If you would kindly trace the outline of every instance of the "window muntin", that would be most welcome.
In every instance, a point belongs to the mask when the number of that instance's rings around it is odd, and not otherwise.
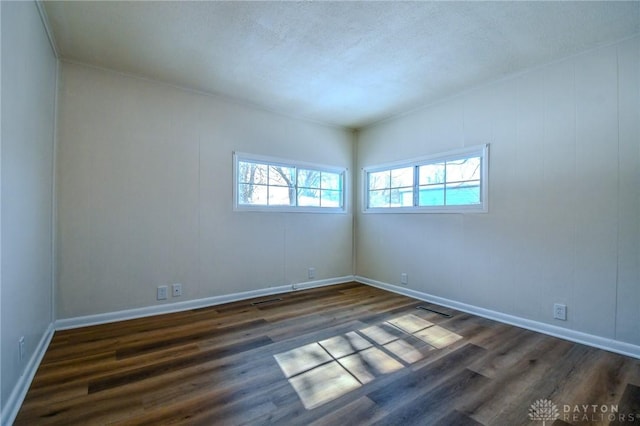
[[[296,211],[344,211],[344,182],[346,170],[315,165],[297,164],[269,158],[235,154],[235,186],[235,210],[273,210]]]
[[[365,189],[364,194],[364,212],[486,212],[488,208],[488,144],[483,146],[470,148],[418,159],[408,162],[386,166],[371,167],[364,170]]]

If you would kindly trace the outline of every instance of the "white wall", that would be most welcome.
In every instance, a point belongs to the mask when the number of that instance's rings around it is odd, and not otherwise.
[[[2,137],[1,133],[2,125],[1,121],[2,113],[2,102],[0,101],[0,309],[2,306],[2,244],[2,207],[2,152]],[[1,338],[2,326],[2,316],[0,312],[0,423],[3,419],[3,413],[4,401],[2,397],[2,383],[4,383],[2,380],[2,342]],[[0,4],[0,50],[2,43],[2,8]],[[0,65],[0,83],[2,80],[2,68]],[[2,90],[0,85],[0,99]],[[0,63],[1,65],[1,58]]]
[[[56,60],[34,2],[2,2],[2,77],[1,212],[1,292],[1,366],[2,377],[0,402],[3,408],[3,421],[8,401],[36,348],[52,321],[52,196]],[[25,335],[26,353],[23,362],[19,359],[18,338]]]
[[[357,276],[398,285],[401,272],[407,272],[411,289],[492,310],[640,345],[640,91],[639,87],[640,37],[611,46],[602,48],[502,80],[401,117],[379,123],[360,132],[357,144],[358,168],[490,142],[490,212],[486,214],[361,214],[359,205],[356,220]],[[552,306],[555,301],[568,304],[568,322],[552,320]]]
[[[115,73],[63,62],[60,87],[57,164],[58,206],[58,318],[67,318],[196,299],[307,281],[307,267],[316,267],[316,280],[352,275],[352,214],[257,213],[232,211],[232,151],[238,151],[352,168],[353,134],[348,131],[293,119],[157,83]],[[183,283],[183,297],[156,302],[156,286]]]

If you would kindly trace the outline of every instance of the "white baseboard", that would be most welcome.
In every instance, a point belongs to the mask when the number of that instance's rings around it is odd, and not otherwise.
[[[40,364],[43,358],[55,331],[54,324],[51,323],[40,340],[34,352],[28,362],[23,373],[14,387],[5,405],[2,410],[2,415],[0,419],[0,424],[5,425],[9,425],[13,424],[30,386]]]
[[[288,291],[295,290],[301,290],[314,288],[321,287],[338,284],[352,282],[356,279],[352,274],[347,276],[340,277],[329,279],[317,280],[294,284],[290,287]]]
[[[573,330],[499,312],[463,303],[391,284],[386,283],[360,276],[355,276],[355,281],[420,300],[436,304],[515,326],[527,329],[578,343],[584,344],[616,353],[640,359],[640,346],[612,339]]]
[[[55,324],[55,330],[62,330],[102,324],[120,321],[201,308],[248,299],[299,290],[332,285],[354,281],[354,276],[350,275],[335,278],[311,281],[242,292],[187,301],[145,307],[119,311],[57,320]]]

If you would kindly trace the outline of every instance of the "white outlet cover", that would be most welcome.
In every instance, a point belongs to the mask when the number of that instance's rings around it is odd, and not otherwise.
[[[555,319],[566,321],[567,317],[567,309],[566,305],[557,303],[554,306],[553,315]]]
[[[173,297],[178,297],[182,295],[182,284],[180,283],[174,283],[172,286],[172,293]]]
[[[165,286],[161,286],[157,287],[157,300],[166,300],[168,296],[168,286],[164,285]]]

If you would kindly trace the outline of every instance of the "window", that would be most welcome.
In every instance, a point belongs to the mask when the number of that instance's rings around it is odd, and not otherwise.
[[[234,153],[234,198],[235,210],[322,212],[344,212],[344,185],[346,169],[293,162],[285,160]]]
[[[363,172],[364,192],[364,212],[425,212],[446,212],[451,213],[474,212],[488,212],[488,144],[477,147],[467,148],[404,162],[365,168]]]

